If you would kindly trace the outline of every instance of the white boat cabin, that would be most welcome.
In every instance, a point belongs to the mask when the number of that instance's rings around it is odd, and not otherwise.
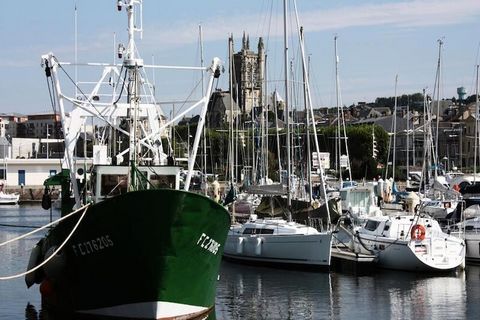
[[[410,216],[399,216],[393,217],[383,216],[381,217],[373,217],[368,219],[361,231],[361,233],[379,237],[392,238],[402,240],[410,240],[412,227],[415,225],[422,225],[425,229],[426,236],[434,234],[443,233],[437,221],[431,218]]]
[[[374,187],[372,184],[364,184],[346,188],[340,190],[340,194],[342,201],[342,208],[349,210],[351,214],[358,218],[366,218],[372,216],[381,216],[382,214],[380,208],[377,203],[377,198],[375,194]]]
[[[232,227],[231,231],[234,233],[246,235],[282,235],[305,234],[318,234],[318,232],[315,228],[296,223],[297,222],[289,222],[285,220],[281,219],[257,219],[259,220],[249,221],[240,226],[236,228]]]
[[[95,202],[99,202],[107,198],[126,193],[128,188],[128,182],[129,166],[124,166],[96,165],[94,173],[94,185],[92,194],[93,194]],[[181,167],[175,166],[137,166],[138,171],[143,177],[139,179],[142,183],[142,188],[145,189],[161,188],[180,189],[180,177]]]

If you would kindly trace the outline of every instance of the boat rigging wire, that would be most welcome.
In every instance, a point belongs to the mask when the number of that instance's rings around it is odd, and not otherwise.
[[[39,228],[42,226],[36,226],[20,225],[3,224],[0,224],[0,227],[4,227],[21,228],[29,228],[36,229],[34,228]]]
[[[6,244],[26,237],[41,230],[46,228],[51,225],[61,221],[83,210],[83,213],[70,233],[59,247],[46,259],[44,261],[33,268],[21,273],[9,276],[0,277],[0,280],[9,280],[21,277],[36,271],[37,270],[42,267],[46,264],[58,254],[73,235],[83,219],[86,213],[90,203],[89,203],[84,206],[57,220],[37,229],[23,235],[19,237],[12,239],[0,244],[0,247]]]
[[[74,85],[79,91],[89,104],[94,108],[98,115],[98,117],[113,128],[115,128],[115,126],[114,125],[110,123],[110,121],[106,119],[93,103],[90,98],[89,99],[86,95],[63,67],[55,56],[53,56],[53,58],[57,64],[60,69],[64,72],[67,77]]]

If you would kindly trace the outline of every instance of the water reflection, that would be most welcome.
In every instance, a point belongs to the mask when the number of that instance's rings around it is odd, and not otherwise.
[[[452,319],[465,318],[467,314],[467,298],[465,273],[431,277],[421,276],[414,273],[381,270],[373,275],[360,277],[336,273],[322,273],[300,272],[263,268],[259,268],[223,262],[221,274],[222,278],[218,284],[216,310],[217,319],[365,319],[375,317],[381,319],[415,318],[420,319]]]
[[[383,270],[378,270],[373,274],[358,276],[333,272],[329,273],[305,272],[253,267],[223,262],[220,279],[217,285],[216,312],[216,319],[346,319],[350,320],[375,318],[382,319],[476,319],[480,313],[480,266],[467,266],[465,272],[443,276],[422,276],[412,273]],[[27,289],[23,278],[0,282],[0,319],[18,319],[39,320],[54,319],[47,311],[41,310],[40,297],[37,286]],[[0,248],[0,275],[5,276],[25,270],[30,250],[42,235],[38,235]],[[0,206],[0,224],[43,225],[49,221],[49,214],[38,207],[22,207],[10,209]],[[30,230],[24,228],[0,227],[0,243]]]
[[[326,273],[313,273],[254,267],[223,262],[221,270],[221,279],[217,286],[216,311],[217,319],[316,319],[330,315],[332,311],[332,303],[327,297],[331,297],[330,274]]]

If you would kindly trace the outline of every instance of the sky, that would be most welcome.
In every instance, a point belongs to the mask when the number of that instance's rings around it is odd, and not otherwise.
[[[306,53],[309,59],[310,79],[315,106],[335,106],[335,78],[334,35],[338,36],[339,73],[341,100],[346,105],[363,101],[373,101],[377,97],[395,96],[395,76],[398,75],[397,94],[421,92],[424,87],[430,94],[433,90],[438,56],[438,39],[443,40],[440,96],[448,98],[456,96],[456,87],[465,86],[469,95],[475,92],[475,67],[479,62],[480,32],[480,0],[298,0],[296,4],[300,23],[305,29]],[[38,113],[52,110],[44,74],[40,66],[40,55],[51,51],[62,61],[74,61],[75,17],[77,7],[78,62],[113,62],[114,33],[116,41],[126,43],[126,14],[117,12],[115,0],[49,0],[37,1],[17,0],[2,2],[0,13],[0,67],[2,78],[0,82],[0,113]],[[269,90],[283,89],[283,0],[187,0],[165,1],[143,0],[143,39],[136,41],[139,52],[147,63],[196,66],[200,64],[199,24],[202,28],[204,54],[206,63],[216,56],[228,62],[227,40],[230,33],[234,35],[236,52],[240,49],[242,33],[246,32],[250,38],[250,46],[255,49],[259,36],[264,38],[268,57],[267,76]],[[155,80],[157,101],[185,99],[190,95],[190,88],[199,79],[199,73],[190,72],[180,75],[157,71],[149,75]],[[288,15],[289,31],[289,59],[296,70],[300,65],[297,26],[294,14],[291,10]],[[228,89],[228,74],[224,73],[216,87]],[[292,83],[299,75],[299,71],[295,71]],[[293,9],[293,1],[288,1],[289,9]]]

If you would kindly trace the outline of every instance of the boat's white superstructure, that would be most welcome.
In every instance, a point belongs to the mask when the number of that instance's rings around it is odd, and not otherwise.
[[[256,263],[282,265],[296,265],[308,267],[328,267],[330,264],[332,234],[330,231],[320,232],[317,229],[293,222],[289,222],[282,219],[263,219],[259,220],[253,219],[241,225],[233,225],[228,234],[224,250],[224,257],[245,262]]]
[[[368,217],[377,216],[381,216],[382,212],[380,208],[378,203],[378,199],[375,193],[375,186],[371,183],[365,183],[363,184],[357,185],[350,187],[340,189],[340,194],[342,202],[342,209],[348,210],[354,219],[358,221],[365,221]]]
[[[17,204],[20,196],[17,194],[11,194],[5,193],[2,191],[0,191],[0,204]]]
[[[465,257],[465,242],[461,239],[445,233],[441,229],[437,221],[429,217],[421,217],[417,215],[400,215],[394,216],[370,217],[364,227],[358,229],[354,240],[356,250],[375,254],[379,265],[386,268],[411,271],[444,271],[453,270],[464,265]]]
[[[4,191],[4,183],[2,182],[0,182],[0,204],[17,204],[19,200],[20,195],[16,194],[6,193]]]

